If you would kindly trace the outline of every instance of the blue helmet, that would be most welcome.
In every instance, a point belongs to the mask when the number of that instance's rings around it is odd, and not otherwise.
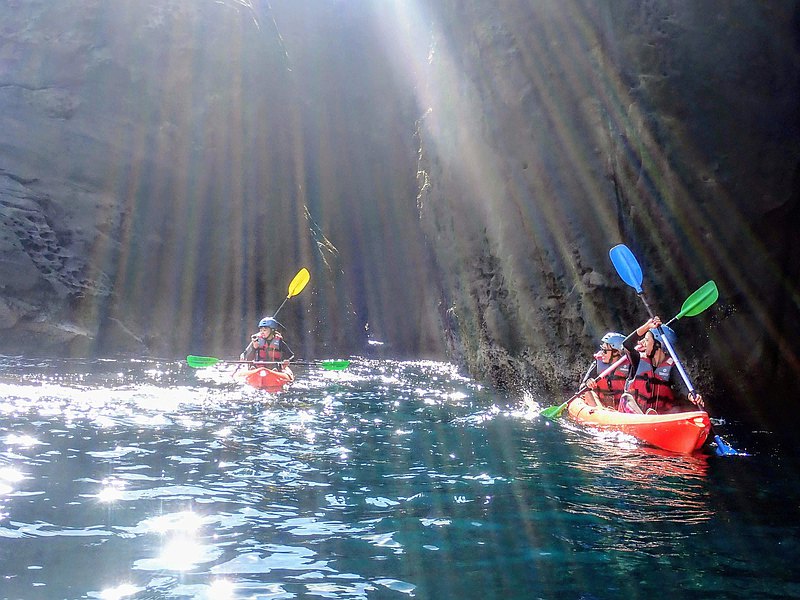
[[[662,324],[661,329],[661,333],[658,328],[650,330],[655,340],[661,344],[666,347],[663,341],[663,337],[664,335],[671,346],[677,344],[677,337],[674,331],[668,326]]]
[[[268,327],[273,329],[277,329],[277,328],[282,326],[278,321],[271,317],[264,317],[259,321],[258,326],[259,328],[264,327]]]
[[[623,348],[623,342],[625,338],[623,334],[616,332],[607,332],[601,339],[601,344],[606,343],[615,349],[621,352]]]

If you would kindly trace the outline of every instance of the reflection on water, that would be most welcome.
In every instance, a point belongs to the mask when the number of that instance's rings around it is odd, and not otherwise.
[[[662,590],[717,591],[727,598],[752,598],[765,589],[785,596],[798,595],[792,567],[798,558],[797,522],[784,522],[776,530],[772,507],[798,509],[797,477],[760,479],[757,456],[736,465],[712,455],[680,456],[642,448],[623,435],[597,435],[569,424],[545,422],[523,408],[536,400],[504,397],[461,377],[449,364],[357,360],[345,371],[299,370],[297,382],[278,395],[240,387],[223,368],[194,371],[178,363],[150,361],[28,361],[0,358],[0,594],[3,598],[493,598],[649,596]],[[766,550],[775,538],[781,540],[780,554]],[[746,495],[760,489],[756,504]]]
[[[645,523],[659,521],[701,522],[711,518],[706,496],[706,476],[709,458],[705,455],[683,456],[645,447],[623,448],[608,444],[600,444],[598,450],[570,463],[576,475],[582,477],[581,494],[571,502],[570,510],[587,513],[607,520]]]

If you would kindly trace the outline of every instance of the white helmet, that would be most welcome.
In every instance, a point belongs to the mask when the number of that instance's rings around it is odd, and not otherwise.
[[[606,343],[615,349],[621,352],[623,349],[623,341],[625,340],[625,336],[620,333],[616,332],[607,332],[601,339],[601,344]]]

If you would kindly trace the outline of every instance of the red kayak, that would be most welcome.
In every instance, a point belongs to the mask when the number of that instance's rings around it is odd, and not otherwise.
[[[571,401],[568,407],[569,415],[579,423],[606,429],[621,431],[655,447],[674,452],[688,454],[700,449],[708,436],[711,426],[708,414],[704,411],[696,411],[666,414],[635,414],[620,412],[600,405],[592,391]]]
[[[235,376],[242,379],[248,384],[256,388],[272,392],[280,391],[284,386],[294,381],[294,376],[292,371],[288,367],[281,371],[272,370],[265,367],[257,367],[244,371],[238,371]]]

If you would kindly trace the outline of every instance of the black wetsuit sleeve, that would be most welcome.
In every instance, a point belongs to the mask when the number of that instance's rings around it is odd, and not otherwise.
[[[682,378],[680,374],[677,366],[675,366],[670,370],[669,385],[675,393],[677,395],[684,399],[688,397],[689,390]]]
[[[623,342],[623,348],[628,358],[628,360],[631,366],[629,379],[632,379],[636,374],[640,360],[640,355],[636,348],[636,346],[643,336],[639,336],[636,331],[635,331],[628,335]]]

